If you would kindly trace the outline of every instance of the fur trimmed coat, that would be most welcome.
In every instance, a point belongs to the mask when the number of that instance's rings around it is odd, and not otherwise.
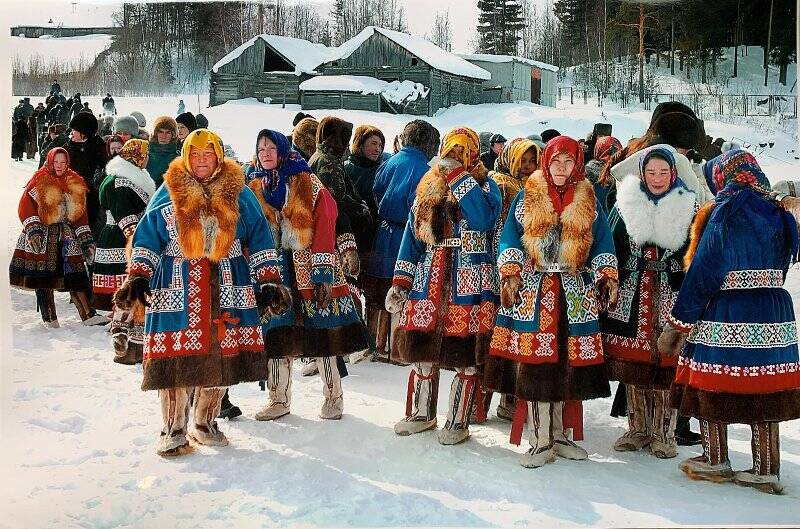
[[[112,298],[117,289],[122,285],[127,277],[127,262],[126,247],[150,199],[155,194],[155,186],[147,170],[138,167],[117,155],[105,165],[106,178],[99,184],[99,202],[101,210],[106,211],[106,222],[98,234],[95,260],[92,269],[92,304],[95,308],[103,310],[112,310],[113,306]]]
[[[152,293],[151,306],[146,309],[144,345],[144,390],[202,386],[228,386],[240,382],[264,380],[267,375],[267,363],[254,289],[265,283],[281,282],[279,263],[271,232],[255,195],[245,186],[242,170],[236,162],[225,159],[221,162],[217,174],[205,183],[198,182],[185,168],[183,159],[178,158],[171,163],[164,176],[164,184],[156,191],[134,233],[129,275],[149,278]]]
[[[610,214],[609,221],[619,262],[619,303],[602,318],[603,347],[611,379],[645,388],[668,389],[674,378],[677,356],[660,356],[656,342],[665,326],[684,278],[683,259],[688,245],[690,228],[697,208],[696,194],[688,190],[680,182],[656,203],[643,191],[638,173],[625,178],[619,186],[616,205]]]
[[[89,227],[86,205],[88,189],[82,177],[69,168],[63,177],[54,176],[46,166],[36,171],[25,187],[19,205],[18,212],[23,228],[12,257],[9,271],[11,285],[28,289],[54,289],[62,291],[74,291],[89,290],[90,286],[85,261],[85,256],[93,242]],[[32,247],[30,240],[33,234],[41,236],[43,243],[41,249]]]
[[[521,282],[518,299],[512,307],[499,309],[491,341],[490,355],[514,361],[520,369],[508,369],[508,363],[490,361],[487,365],[485,380],[486,386],[496,391],[513,394],[527,401],[552,401],[581,400],[607,396],[610,392],[605,370],[599,323],[599,307],[595,285],[603,278],[617,279],[617,260],[610,230],[599,209],[591,183],[583,178],[575,184],[573,199],[559,214],[548,192],[548,185],[541,170],[537,170],[527,180],[523,189],[512,203],[501,235],[497,262],[501,279],[517,275]],[[564,272],[547,271],[555,266]]]
[[[487,177],[487,172],[481,163],[468,172],[454,160],[444,159],[426,173],[417,187],[415,200],[405,230],[395,268],[393,283],[409,289],[409,296],[402,310],[392,352],[405,362],[433,362],[446,367],[465,367],[482,363],[497,307],[498,283],[496,271],[490,251],[489,237],[502,208],[500,192],[495,182]]]
[[[268,357],[300,356],[321,357],[347,354],[366,348],[365,335],[335,247],[336,202],[314,174],[302,172],[290,176],[287,185],[287,198],[280,212],[267,203],[263,195],[261,179],[252,180],[248,185],[255,195],[266,218],[276,241],[283,283],[292,292],[294,307],[284,315],[268,317],[264,322],[264,340]],[[332,299],[330,305],[322,310],[315,299],[315,286],[326,282],[332,286]]]
[[[796,321],[792,300],[784,285],[787,270],[798,247],[798,231],[794,217],[775,203],[747,187],[728,186],[724,195],[718,195],[712,206],[703,207],[692,228],[692,239],[687,257],[688,271],[671,313],[674,326],[689,332],[687,343],[679,359],[676,377],[671,390],[671,403],[681,414],[727,423],[777,422],[800,418],[800,363],[798,356]]]

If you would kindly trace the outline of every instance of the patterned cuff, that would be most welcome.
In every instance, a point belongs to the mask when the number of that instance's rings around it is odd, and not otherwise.
[[[44,229],[44,226],[40,219],[40,216],[34,215],[27,218],[22,221],[23,228],[27,230],[34,229]]]
[[[139,216],[135,215],[129,215],[118,221],[117,224],[120,229],[126,237],[129,237],[134,231],[139,220]]]
[[[606,266],[598,268],[595,272],[595,283],[598,284],[604,280],[613,279],[618,281],[618,269],[615,267]]]
[[[503,265],[499,268],[500,276],[501,280],[507,277],[520,276],[521,274],[522,267],[516,263],[510,262]]]
[[[458,167],[450,172],[446,177],[447,183],[452,187],[454,183],[459,180],[462,175],[469,174],[463,167]]]
[[[332,284],[334,280],[334,270],[332,266],[318,266],[312,268],[311,273],[311,282],[315,284],[320,284],[325,283]]]
[[[255,270],[255,280],[259,283],[281,283],[280,267],[276,264],[270,264],[268,265],[262,266]]]
[[[75,231],[77,241],[81,247],[94,243],[91,232],[88,226],[79,226]]]
[[[357,247],[355,239],[352,233],[345,233],[338,236],[336,242],[337,248],[340,254],[342,254],[348,251],[353,250],[357,251]]]
[[[154,252],[144,247],[136,247],[132,248],[131,261],[128,271],[129,275],[138,275],[150,279],[153,275],[156,267],[160,259],[160,256]]]
[[[676,318],[670,313],[668,316],[668,323],[673,327],[680,332],[684,334],[688,334],[693,330],[693,325],[684,322]]]
[[[413,279],[407,276],[403,275],[396,275],[392,278],[392,285],[397,285],[402,287],[410,291],[413,283]]]

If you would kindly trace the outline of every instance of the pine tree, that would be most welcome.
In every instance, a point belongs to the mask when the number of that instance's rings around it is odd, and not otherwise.
[[[520,38],[519,33],[525,26],[525,22],[522,17],[522,5],[516,0],[478,0],[477,4],[480,11],[477,28],[479,35],[479,51],[483,53],[513,55],[517,55],[517,48]]]

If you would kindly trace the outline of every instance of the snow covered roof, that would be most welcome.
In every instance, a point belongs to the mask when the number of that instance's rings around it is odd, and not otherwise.
[[[446,51],[432,43],[422,38],[404,33],[373,26],[368,26],[357,35],[336,48],[329,60],[340,60],[348,57],[354,52],[368,39],[377,32],[385,36],[432,67],[439,70],[456,75],[484,80],[491,80],[491,74],[485,70],[468,62],[455,54]]]
[[[295,74],[310,73],[315,73],[316,67],[328,61],[331,53],[331,48],[301,39],[267,34],[262,34],[252,38],[230,52],[212,66],[212,72],[216,73],[220,67],[236,59],[260,38],[295,67]]]
[[[299,89],[303,91],[336,91],[351,92],[365,94],[379,94],[389,86],[389,82],[366,76],[332,75],[314,77],[299,84]]]
[[[516,61],[521,62],[541,69],[556,72],[560,69],[553,65],[517,56],[486,54],[456,54],[468,61],[479,61],[495,63],[502,63]]]

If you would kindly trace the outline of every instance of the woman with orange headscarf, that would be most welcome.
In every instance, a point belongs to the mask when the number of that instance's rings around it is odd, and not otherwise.
[[[456,368],[456,375],[451,385],[446,425],[439,435],[439,443],[447,445],[456,444],[468,439],[470,416],[478,384],[477,367],[485,357],[496,310],[497,278],[489,244],[490,232],[499,216],[502,204],[499,189],[479,159],[479,139],[475,132],[467,128],[455,128],[443,138],[439,162],[423,176],[416,190],[416,197],[404,233],[391,287],[386,297],[386,309],[391,313],[402,312],[392,348],[401,361],[414,364],[409,378],[406,417],[395,425],[395,434],[410,435],[436,427],[436,408],[440,367]]]
[[[592,184],[584,177],[582,149],[574,139],[561,136],[548,142],[543,154],[542,168],[531,175],[512,204],[500,239],[498,263],[501,280],[501,306],[491,341],[490,354],[514,362],[487,362],[484,382],[489,389],[513,393],[517,400],[511,439],[517,443],[528,414],[532,416],[530,450],[522,456],[521,465],[533,468],[552,462],[558,456],[570,459],[587,459],[587,452],[565,436],[564,403],[608,396],[610,391],[602,350],[599,315],[604,307],[617,304],[617,261],[610,229],[598,206]]]
[[[23,229],[16,246],[10,267],[10,281],[12,286],[35,290],[38,310],[46,327],[59,327],[54,301],[53,290],[69,291],[72,300],[85,326],[108,323],[107,318],[96,315],[89,305],[90,285],[87,272],[94,259],[95,247],[88,224],[86,201],[88,189],[82,177],[69,168],[70,158],[66,149],[58,147],[49,151],[45,164],[36,171],[26,186],[21,199],[18,210]]]

